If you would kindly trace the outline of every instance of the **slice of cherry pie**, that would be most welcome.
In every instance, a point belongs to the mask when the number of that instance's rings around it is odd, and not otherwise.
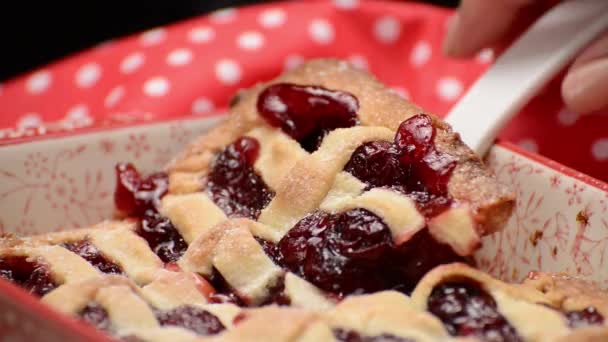
[[[274,80],[238,94],[233,101],[229,118],[193,143],[162,172],[143,177],[131,164],[118,164],[115,198],[118,219],[80,230],[0,240],[0,276],[17,284],[63,312],[74,315],[113,336],[129,341],[263,340],[268,341],[429,341],[468,338],[492,341],[548,340],[573,336],[603,337],[603,302],[564,305],[565,299],[583,297],[542,290],[548,281],[517,286],[504,284],[462,264],[434,267],[456,261],[469,262],[483,235],[502,229],[514,205],[513,193],[496,182],[480,161],[443,122],[393,94],[368,75],[336,60],[315,60]],[[524,318],[528,314],[546,317],[534,325]]]
[[[393,289],[409,292],[423,274],[435,265],[456,260],[465,260],[480,246],[480,237],[501,228],[509,217],[514,201],[512,192],[497,183],[481,162],[444,123],[392,93],[367,74],[335,60],[319,60],[311,62],[268,83],[259,85],[237,95],[232,103],[231,114],[225,122],[193,143],[168,167],[168,185],[163,182],[160,190],[144,190],[143,198],[168,192],[162,199],[124,201],[155,208],[162,216],[168,218],[188,245],[225,219],[244,218],[256,222],[252,235],[273,262],[322,288],[337,295]],[[123,213],[135,214],[144,211],[136,204],[119,206]],[[154,175],[140,182],[146,189],[158,179]],[[231,277],[221,267],[212,263],[215,269],[225,278]]]

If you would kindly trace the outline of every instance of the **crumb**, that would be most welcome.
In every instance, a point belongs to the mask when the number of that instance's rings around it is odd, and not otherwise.
[[[583,226],[587,226],[589,223],[589,217],[587,213],[583,210],[582,210],[578,212],[576,216],[576,221]]]
[[[514,268],[512,272],[512,279],[519,279],[519,270],[515,268]]]
[[[530,235],[529,239],[533,246],[536,247],[538,243],[539,240],[542,239],[543,235],[543,232],[539,230],[536,230],[535,232]]]

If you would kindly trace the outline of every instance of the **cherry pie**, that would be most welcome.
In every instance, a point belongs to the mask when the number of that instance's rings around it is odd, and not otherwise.
[[[194,142],[162,172],[143,177],[131,164],[118,164],[115,197],[117,219],[84,229],[22,238],[0,239],[0,276],[17,284],[59,310],[78,317],[113,336],[129,341],[265,340],[270,341],[430,341],[463,338],[492,341],[529,341],[577,338],[602,339],[607,333],[602,329],[607,302],[602,295],[568,289],[576,281],[539,273],[522,285],[507,285],[465,265],[480,244],[480,237],[501,229],[514,207],[514,194],[496,182],[480,161],[443,122],[393,94],[368,75],[336,60],[315,60],[266,84],[239,93],[232,102],[230,115],[224,122]]]

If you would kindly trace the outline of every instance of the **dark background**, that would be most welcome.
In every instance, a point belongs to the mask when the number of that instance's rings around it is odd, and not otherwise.
[[[71,2],[66,1],[20,0],[17,4],[7,1],[0,4],[0,80],[6,79],[79,50],[86,48],[108,39],[121,36],[205,13],[219,8],[270,1],[258,0],[172,0],[156,1],[152,0],[142,1],[126,0],[120,1],[82,0]],[[459,0],[426,0],[426,2],[444,6],[455,6]]]

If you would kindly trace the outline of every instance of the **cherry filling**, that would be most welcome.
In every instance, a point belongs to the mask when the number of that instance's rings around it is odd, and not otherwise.
[[[390,229],[379,217],[364,209],[354,209],[338,214],[332,214],[319,211],[307,216],[295,225],[280,241],[275,247],[269,242],[261,243],[266,252],[274,261],[325,290],[340,296],[352,293],[366,293],[389,289],[394,289],[407,293],[411,291],[421,277],[430,269],[436,265],[461,259],[449,247],[438,243],[432,239],[426,230],[422,230],[401,246],[394,246]]]
[[[469,258],[464,258],[456,254],[449,245],[439,243],[432,237],[427,229],[422,229],[406,242],[398,246],[390,261],[394,264],[395,273],[399,275],[398,281],[393,288],[409,295],[423,276],[430,270],[439,265],[455,262],[461,262],[471,264],[475,263]]]
[[[30,261],[26,256],[4,256],[0,258],[0,277],[1,277],[14,283],[35,295],[42,296],[46,294],[58,286],[52,281],[50,273],[46,266],[35,261]]]
[[[87,240],[79,240],[81,241],[70,242],[62,244],[63,247],[78,255],[87,261],[100,271],[104,273],[113,274],[122,274],[121,267],[104,257],[98,249]]]
[[[214,268],[211,275],[205,278],[211,285],[214,288],[215,292],[210,295],[208,299],[209,303],[229,303],[234,304],[239,306],[243,306],[246,304],[239,298],[231,287],[219,272]]]
[[[266,305],[275,304],[281,306],[287,306],[291,305],[291,300],[285,292],[285,281],[284,276],[279,279],[277,283],[269,289],[269,297],[260,305]]]
[[[284,264],[282,255],[278,245],[258,237],[254,237],[256,240],[262,247],[265,253],[273,260],[278,264],[280,265]]]
[[[344,169],[360,180],[367,184],[368,188],[379,187],[387,187],[407,194],[415,200],[420,211],[427,217],[433,217],[445,210],[451,205],[452,201],[448,194],[447,185],[452,172],[456,165],[455,159],[448,154],[436,150],[434,142],[436,131],[430,116],[423,114],[419,114],[408,119],[401,124],[395,137],[394,142],[378,141],[369,142],[356,149]]]
[[[97,303],[91,302],[81,310],[78,315],[85,322],[104,332],[109,333],[111,332],[111,322],[107,311]]]
[[[356,209],[338,214],[331,214],[319,211],[312,214],[303,219],[282,238],[278,245],[282,258],[283,265],[322,288],[335,293],[349,293],[361,289],[367,292],[377,290],[375,287],[381,279],[374,279],[374,268],[378,267],[378,262],[393,248],[392,237],[389,230],[379,217],[364,209]]]
[[[304,149],[310,152],[315,151],[320,145],[324,137],[331,131],[337,128],[351,127],[358,124],[357,111],[359,107],[357,98],[348,92],[330,90],[319,86],[308,86],[283,83],[268,86],[258,97],[257,110],[270,125],[281,128],[284,132],[299,142]]]
[[[157,212],[153,210],[147,210],[144,214],[136,231],[139,235],[147,241],[150,247],[159,258],[165,263],[177,261],[185,252],[189,247],[181,235],[173,225],[169,219],[162,216]]]
[[[270,201],[274,195],[273,191],[269,189],[263,180],[255,171],[253,166],[259,154],[260,145],[256,139],[248,137],[241,137],[227,147],[217,155],[208,178],[207,188],[215,204],[219,207],[230,217],[245,217],[255,219],[259,216],[260,212]]]
[[[225,327],[217,317],[211,313],[198,307],[186,305],[166,311],[157,311],[156,316],[159,322],[163,327],[168,325],[182,327],[201,335],[213,335],[223,331]]]
[[[338,329],[333,329],[332,331],[334,336],[338,341],[347,342],[415,342],[412,339],[399,337],[391,334],[385,334],[374,336],[362,336],[358,333],[352,330]]]
[[[442,321],[449,333],[454,336],[475,336],[487,341],[495,342],[502,341],[523,341],[513,327],[498,310],[496,302],[480,285],[471,281],[464,282],[449,282],[441,284],[434,288],[427,302],[428,310]]]
[[[117,183],[115,191],[115,204],[117,208],[127,215],[136,217],[140,219],[136,233],[146,240],[151,248],[164,263],[173,262],[179,259],[188,247],[182,236],[172,224],[170,220],[161,216],[158,211],[162,197],[168,192],[168,176],[164,173],[155,173],[145,178],[130,164],[118,164],[116,168],[117,176]]]
[[[570,327],[574,329],[577,328],[592,325],[601,325],[604,321],[604,317],[598,312],[596,308],[591,306],[579,311],[570,311],[564,313],[568,321]]]
[[[119,163],[116,167],[117,181],[114,198],[116,207],[121,211],[129,216],[140,217],[149,209],[157,210],[160,206],[160,200],[168,191],[168,177],[166,173],[155,173],[145,178],[143,178],[135,167],[131,164]]]
[[[229,303],[241,306],[247,306],[251,304],[251,300],[248,298],[244,298],[236,294],[234,290],[227,282],[219,272],[214,268],[211,275],[205,278],[212,287],[215,290],[207,296],[210,303]],[[290,305],[291,301],[284,291],[285,288],[284,277],[281,277],[275,285],[268,289],[269,295],[259,306],[274,304],[281,305]],[[264,240],[258,240],[262,243]]]

